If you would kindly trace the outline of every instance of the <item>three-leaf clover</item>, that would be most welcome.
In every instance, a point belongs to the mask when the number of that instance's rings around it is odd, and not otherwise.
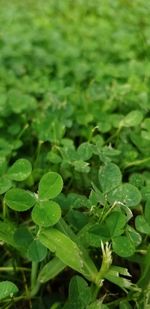
[[[40,226],[44,226],[46,227],[54,225],[58,222],[61,216],[61,209],[58,203],[50,199],[54,198],[59,195],[61,191],[63,186],[63,182],[62,178],[58,173],[54,172],[49,172],[44,174],[39,183],[38,190],[38,195],[26,190],[19,188],[13,188],[6,192],[5,197],[5,201],[8,206],[12,209],[20,212],[25,211],[33,207],[32,212],[32,218],[35,223]],[[16,167],[12,167],[11,173],[13,173]],[[19,177],[21,178],[21,174]]]

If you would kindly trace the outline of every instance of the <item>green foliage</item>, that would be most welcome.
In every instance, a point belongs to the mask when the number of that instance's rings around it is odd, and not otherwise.
[[[55,198],[61,191],[63,186],[63,182],[61,176],[59,174],[52,172],[48,172],[42,177],[39,183],[39,196],[40,200],[45,200]]]
[[[27,254],[29,259],[33,261],[34,262],[39,262],[43,260],[46,256],[47,255],[47,251],[46,249],[38,240],[34,239],[30,244],[28,248]]]
[[[54,278],[63,270],[64,270],[65,266],[66,266],[59,258],[55,257],[46,264],[44,266],[39,273],[38,277],[38,281],[42,283],[46,282]]]
[[[0,40],[1,55],[0,62],[0,238],[1,251],[0,262],[0,308],[65,308],[93,309],[120,308],[149,308],[150,304],[149,286],[150,258],[149,238],[150,234],[150,174],[149,170],[150,156],[150,98],[149,77],[150,67],[149,62],[150,6],[148,1],[108,0],[44,1],[5,1],[1,0],[0,23],[1,27]]]
[[[141,111],[137,110],[138,111],[132,111],[125,116],[120,122],[120,127],[137,127],[141,122],[143,118],[143,115]]]
[[[135,250],[133,243],[128,237],[124,236],[118,236],[113,239],[113,248],[116,254],[117,254],[122,257],[126,257],[130,256],[134,254]]]
[[[16,285],[13,283],[9,281],[1,281],[0,284],[0,301],[7,298],[13,298],[14,294],[15,294],[19,291]]]
[[[18,188],[14,188],[10,190],[5,194],[5,203],[12,209],[18,211],[25,211],[29,209],[35,205],[36,200],[33,194],[30,192],[23,189]]]
[[[134,186],[128,183],[125,183],[119,186],[114,190],[110,193],[108,198],[110,203],[120,202],[121,203],[128,207],[133,207],[137,206],[140,202],[142,197],[141,196],[140,191]]]
[[[118,166],[113,163],[109,163],[104,166],[100,168],[99,173],[99,180],[102,191],[105,193],[109,192],[116,187],[120,185],[122,178],[121,172]]]
[[[69,297],[68,302],[64,307],[64,309],[78,308],[86,308],[89,303],[91,302],[92,298],[92,292],[86,281],[81,277],[77,276],[75,276],[71,279],[69,287]]]
[[[39,201],[41,202],[37,203],[32,212],[32,218],[35,223],[40,226],[44,226],[46,227],[54,225],[58,222],[61,216],[61,209],[59,205],[56,202],[52,201]]]
[[[28,160],[24,159],[18,159],[8,170],[8,174],[7,174],[10,179],[12,180],[19,181],[23,181],[30,176],[31,172],[32,172],[32,168],[31,164]]]
[[[92,260],[88,261],[87,257],[85,254],[85,249],[84,251],[79,247],[78,246],[76,242],[72,241],[72,239],[67,236],[59,231],[59,230],[52,228],[48,228],[50,229],[41,230],[40,234],[39,235],[39,239],[43,245],[47,247],[50,251],[54,252],[59,259],[65,264],[76,270],[80,273],[84,275],[89,279],[93,281],[97,273],[97,270],[95,266],[92,262]]]

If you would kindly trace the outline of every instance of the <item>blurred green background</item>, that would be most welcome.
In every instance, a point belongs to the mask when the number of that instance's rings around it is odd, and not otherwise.
[[[79,0],[73,1],[69,0],[25,1],[1,1],[0,1],[0,125],[1,130],[0,137],[0,144],[1,154],[7,155],[11,153],[12,149],[19,149],[23,143],[19,138],[23,135],[24,150],[27,156],[32,157],[35,150],[33,145],[37,144],[37,139],[44,141],[49,141],[53,144],[59,144],[64,136],[72,139],[78,146],[81,142],[89,140],[92,133],[97,127],[100,133],[112,134],[118,128],[121,118],[131,111],[140,109],[144,115],[148,115],[150,108],[149,98],[150,90],[150,63],[149,59],[150,49],[150,2],[142,0],[129,1],[125,0]],[[137,128],[136,136],[133,137],[134,143],[145,155],[149,155],[148,136],[144,142],[143,138]],[[103,137],[98,135],[99,143],[103,144]],[[123,137],[122,140],[126,148],[126,142]],[[27,128],[26,135],[24,133]]]
[[[16,88],[26,93],[31,93],[41,100],[45,100],[47,94],[50,93],[56,94],[58,98],[69,98],[70,101],[78,101],[77,96],[80,90],[87,90],[88,100],[94,102],[99,100],[103,109],[114,109],[117,103],[118,109],[126,109],[127,104],[137,105],[144,104],[145,108],[149,108],[148,98],[149,90],[149,80],[150,64],[149,60],[150,46],[150,2],[142,0],[129,1],[127,0],[79,0],[73,1],[69,0],[25,1],[4,1],[0,0],[0,93],[3,94],[11,88]],[[121,106],[125,96],[128,102]],[[104,103],[108,98],[109,104]]]

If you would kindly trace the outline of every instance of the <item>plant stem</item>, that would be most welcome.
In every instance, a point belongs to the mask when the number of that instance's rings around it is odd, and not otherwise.
[[[150,157],[146,158],[140,160],[136,160],[125,165],[124,168],[125,169],[126,169],[133,166],[137,166],[150,161]]]
[[[34,297],[37,293],[39,289],[41,284],[38,282],[37,281],[37,276],[38,266],[38,262],[32,262],[31,277],[31,288],[30,297]]]
[[[36,156],[34,162],[34,168],[36,166],[38,161],[41,149],[41,147],[43,143],[43,141],[39,140],[38,143],[36,151]]]
[[[110,143],[113,139],[118,137],[122,128],[123,127],[119,127],[115,132],[114,134],[109,137],[106,141],[106,144]]]
[[[20,132],[18,136],[18,138],[19,140],[29,126],[29,124],[27,123]]]
[[[7,214],[7,206],[4,200],[4,198],[2,203],[3,207],[3,219],[5,219]]]
[[[28,268],[22,267],[0,267],[0,272],[4,272],[2,271],[6,272],[17,271],[25,271],[30,272],[32,271]]]
[[[31,277],[31,291],[34,287],[36,282],[37,277],[38,263],[36,262],[32,262]]]
[[[106,210],[105,214],[103,210],[102,216],[100,222],[102,223],[106,218],[109,214],[110,212],[111,214],[111,212],[114,208],[115,207],[117,206],[116,202],[114,203],[113,204],[108,210],[107,212]],[[106,203],[104,207],[108,205]]]
[[[33,288],[30,293],[30,297],[33,298],[38,292],[41,286],[41,283],[37,282],[36,282],[35,286]]]

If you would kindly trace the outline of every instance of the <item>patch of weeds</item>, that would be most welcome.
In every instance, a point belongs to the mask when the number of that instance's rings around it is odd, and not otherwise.
[[[150,305],[150,248],[149,244],[150,230],[150,151],[149,56],[150,8],[149,3],[143,0],[131,1],[88,0],[66,1],[49,0],[44,2],[24,1],[13,0],[10,4],[1,0],[0,23],[1,27],[0,38],[1,57],[0,62],[0,242],[1,249],[0,264],[0,308],[91,309],[127,308],[148,309]]]

